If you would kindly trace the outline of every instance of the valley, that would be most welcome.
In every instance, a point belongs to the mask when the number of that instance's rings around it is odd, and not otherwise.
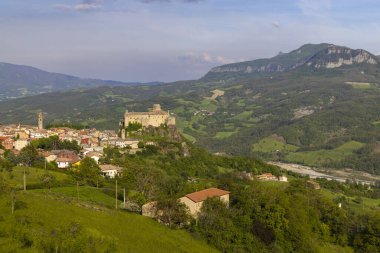
[[[380,90],[375,81],[380,79],[378,67],[367,52],[363,59],[370,59],[368,64],[351,62],[336,68],[311,68],[308,62],[322,62],[323,54],[332,53],[325,56],[328,61],[339,61],[342,53],[339,47],[326,44],[304,46],[286,54],[269,59],[265,64],[272,64],[279,62],[290,64],[288,68],[255,72],[236,71],[240,68],[213,70],[202,79],[149,86],[117,87],[102,87],[52,93],[12,100],[0,103],[0,115],[2,123],[18,122],[32,123],[38,110],[46,111],[48,122],[52,124],[70,122],[103,129],[114,129],[124,110],[137,111],[159,102],[177,118],[179,129],[188,139],[215,152],[237,155],[256,156],[267,160],[288,162],[328,168],[350,168],[376,174],[380,174],[380,162],[376,152],[379,146],[380,130],[378,122],[380,118],[379,108]],[[244,65],[263,63],[259,60]],[[353,55],[363,52],[352,50]],[[333,57],[334,52],[341,53]],[[345,53],[348,48],[341,48]]]

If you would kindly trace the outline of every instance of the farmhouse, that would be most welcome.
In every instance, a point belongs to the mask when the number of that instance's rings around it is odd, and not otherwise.
[[[271,173],[264,173],[264,174],[257,176],[257,179],[265,181],[276,181],[278,180],[276,176],[275,176]]]
[[[99,166],[101,170],[101,172],[104,177],[115,178],[115,176],[121,173],[123,168],[121,167],[116,166],[108,164],[104,164]]]
[[[152,126],[157,127],[158,127],[162,124],[172,125],[176,125],[174,116],[170,116],[170,113],[163,110],[162,110],[160,105],[158,104],[154,104],[152,110],[148,112],[130,112],[126,111],[124,115],[124,128],[128,127],[129,123],[139,123],[144,127]]]
[[[214,198],[214,197],[218,198],[222,201],[228,205],[229,205],[229,193],[230,192],[215,188],[210,188],[196,192],[188,194],[178,200],[183,203],[189,208],[190,212],[190,213],[193,217],[197,217],[198,214],[205,200],[209,198]]]
[[[307,182],[307,186],[312,189],[318,190],[321,189],[320,185],[318,185],[320,184],[312,180],[308,180]]]

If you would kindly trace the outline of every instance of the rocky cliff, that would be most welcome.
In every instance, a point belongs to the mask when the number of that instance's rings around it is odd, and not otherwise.
[[[366,51],[361,49],[355,50],[345,47],[343,47],[332,45],[318,53],[314,56],[307,62],[307,66],[317,68],[337,68],[345,65],[362,64],[378,64],[378,61],[375,56]]]

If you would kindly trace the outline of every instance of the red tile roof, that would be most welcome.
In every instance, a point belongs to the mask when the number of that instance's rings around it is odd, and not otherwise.
[[[208,189],[207,189],[192,193],[186,195],[187,198],[191,199],[195,203],[204,201],[205,200],[208,198],[217,197],[223,196],[229,194],[230,192],[215,188],[210,188]]]

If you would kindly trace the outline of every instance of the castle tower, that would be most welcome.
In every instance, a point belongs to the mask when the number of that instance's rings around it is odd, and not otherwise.
[[[126,139],[126,133],[125,128],[122,128],[121,131],[121,137],[122,139]]]
[[[41,130],[43,129],[43,113],[41,112],[39,112],[38,117],[38,129]]]
[[[161,111],[161,107],[160,104],[154,104],[153,107],[153,112],[160,112]]]

